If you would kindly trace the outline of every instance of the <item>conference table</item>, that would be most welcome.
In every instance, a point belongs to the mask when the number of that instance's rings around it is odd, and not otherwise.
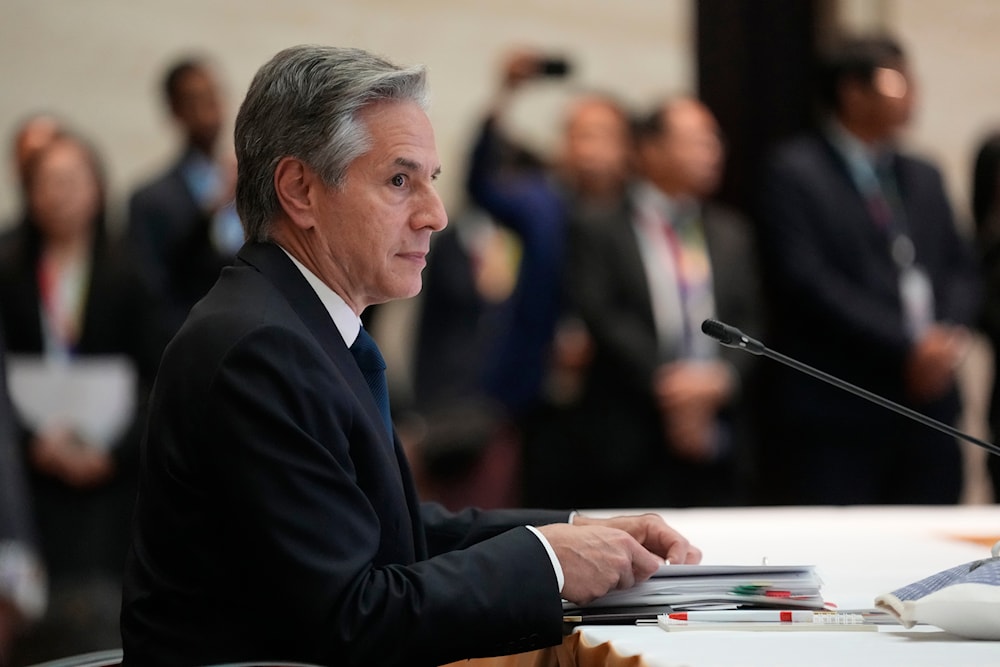
[[[1000,539],[1000,505],[968,505],[944,507],[822,507],[657,510],[664,518],[704,551],[704,564],[727,565],[814,565],[823,582],[822,597],[842,609],[873,608],[875,597],[960,564],[990,556],[990,547]],[[724,630],[704,632],[667,632],[655,626],[589,625],[577,627],[559,647],[503,658],[462,661],[468,667],[713,667],[885,665],[967,667],[1000,666],[1000,642],[967,640],[926,624],[907,629],[900,625],[880,625],[877,632],[753,632]],[[586,512],[604,516],[613,512]]]

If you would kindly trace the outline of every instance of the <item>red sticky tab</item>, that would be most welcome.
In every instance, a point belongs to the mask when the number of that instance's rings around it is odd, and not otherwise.
[[[793,619],[793,615],[791,611],[780,611],[780,621],[785,622],[791,622]]]

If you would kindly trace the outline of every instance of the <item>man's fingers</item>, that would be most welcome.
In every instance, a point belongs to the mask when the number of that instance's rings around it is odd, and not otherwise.
[[[633,558],[632,571],[634,575],[634,583],[644,581],[652,576],[659,568],[663,564],[662,560],[637,543],[636,542],[637,549],[634,553]]]
[[[668,562],[672,564],[696,564],[700,563],[702,556],[700,549],[691,545],[682,538],[670,546],[667,558]]]

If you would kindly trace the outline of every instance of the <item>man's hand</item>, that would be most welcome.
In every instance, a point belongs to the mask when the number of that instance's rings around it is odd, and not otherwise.
[[[907,360],[905,369],[907,390],[910,397],[918,402],[926,402],[934,400],[945,394],[954,384],[956,367],[966,353],[969,342],[969,335],[965,328],[941,325],[933,325],[923,337],[916,343]]]
[[[573,526],[589,526],[593,525],[613,527],[627,532],[646,549],[650,551],[660,558],[672,564],[699,564],[702,558],[701,550],[690,544],[686,538],[666,523],[661,516],[653,513],[647,513],[639,515],[625,515],[602,519],[590,517],[579,514],[575,516]]]
[[[721,362],[675,362],[663,366],[655,375],[653,388],[662,414],[668,443],[676,455],[691,461],[709,461],[715,454],[712,437],[717,413],[733,393],[734,385],[733,377],[728,367]]]
[[[525,82],[536,77],[539,70],[539,63],[542,59],[543,55],[535,51],[527,49],[519,49],[511,52],[507,55],[502,67],[502,87],[507,90],[513,90]]]
[[[577,515],[573,524],[552,524],[538,528],[554,550],[564,574],[563,598],[578,604],[584,604],[613,590],[623,590],[649,578],[666,559],[675,563],[698,563],[702,553],[655,514],[598,519]]]
[[[624,590],[650,577],[661,564],[661,560],[644,548],[625,531],[605,526],[579,526],[567,524],[551,524],[538,528],[554,551],[564,574],[563,598],[578,604],[584,604],[613,590]]]

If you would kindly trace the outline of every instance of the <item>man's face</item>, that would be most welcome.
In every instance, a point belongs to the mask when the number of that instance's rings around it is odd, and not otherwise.
[[[694,100],[679,100],[664,110],[664,130],[660,137],[650,141],[643,151],[645,168],[650,179],[670,195],[700,198],[708,196],[716,190],[722,175],[724,151],[718,126],[712,113],[700,103]]]
[[[573,111],[566,128],[564,161],[573,178],[584,192],[617,189],[626,179],[629,167],[629,129],[624,115],[604,100],[583,100]]]
[[[342,186],[327,186],[319,200],[317,233],[323,248],[318,258],[320,277],[344,298],[358,313],[369,305],[416,295],[421,287],[421,276],[432,233],[446,227],[447,216],[434,184],[440,169],[433,130],[426,114],[416,103],[391,101],[377,104],[362,112],[360,119],[367,125],[372,141],[370,150],[350,164]]]
[[[179,80],[172,105],[174,115],[186,133],[190,142],[205,152],[211,152],[222,127],[222,106],[217,85],[210,73],[203,69],[192,69],[184,74]]]
[[[886,134],[891,134],[905,126],[911,118],[915,101],[913,81],[903,62],[896,62],[887,67],[877,67],[873,73],[871,89],[872,93],[871,99],[872,111],[875,121],[885,128]]]
[[[913,114],[916,100],[915,83],[903,60],[894,60],[874,69],[871,81],[847,80],[841,85],[841,106],[838,112],[842,120],[848,127],[868,141],[882,141],[891,139],[909,123]]]

